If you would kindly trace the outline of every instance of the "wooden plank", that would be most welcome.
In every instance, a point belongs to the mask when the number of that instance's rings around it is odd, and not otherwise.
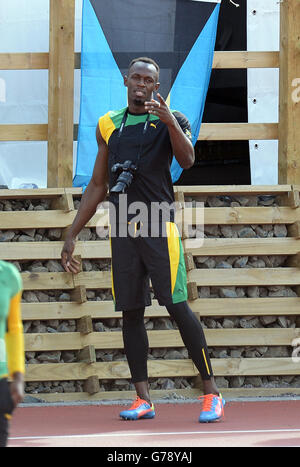
[[[197,208],[187,208],[176,213],[176,222],[179,224],[183,221],[190,225],[198,225],[203,223],[203,212],[205,225],[215,225],[219,224],[223,225],[278,224],[292,224],[296,222],[299,217],[300,208],[274,207],[238,207],[204,208],[204,210]],[[76,210],[67,213],[61,210],[51,210],[47,211],[14,211],[8,212],[4,211],[0,211],[0,220],[1,230],[5,230],[10,229],[14,230],[36,228],[65,228],[72,224],[74,218],[77,212]],[[99,214],[95,214],[91,220],[87,223],[86,227],[95,228],[98,224],[100,218]]]
[[[82,285],[78,285],[80,286],[76,286],[70,293],[70,298],[72,302],[76,302],[80,304],[81,303],[85,303],[87,300],[86,291],[86,287]]]
[[[0,53],[0,70],[25,70],[32,69],[30,70],[41,69],[49,69],[49,53]]]
[[[232,269],[198,269],[188,272],[188,280],[196,282],[198,286],[255,286],[280,285],[295,286],[300,284],[300,268],[234,268]]]
[[[240,255],[243,256],[253,255],[257,256],[262,255],[296,255],[300,250],[300,239],[296,238],[208,238],[204,238],[201,246],[198,245],[199,241],[196,239],[191,238],[183,241],[184,251],[195,256],[220,256]]]
[[[250,196],[255,195],[264,195],[268,194],[273,195],[277,195],[284,194],[292,190],[292,185],[227,185],[223,186],[219,185],[195,185],[193,186],[174,186],[174,190],[177,192],[183,192],[186,196],[195,195],[201,196],[204,195],[208,195],[212,196],[219,195],[246,195]]]
[[[136,396],[136,391],[100,391],[96,394],[91,395],[86,392],[60,393],[41,393],[27,394],[39,401],[42,400],[49,403],[83,401],[87,402],[120,400],[125,401],[132,401]],[[288,388],[284,387],[280,388],[263,388],[265,387],[253,388],[244,387],[238,388],[226,388],[220,387],[221,392],[226,400],[241,398],[266,397],[277,397],[290,395],[291,396],[300,395],[300,388]],[[187,389],[157,390],[151,390],[151,398],[153,402],[161,402],[162,399],[171,401],[175,401],[178,396],[184,400],[194,400],[204,393],[200,389],[186,388]]]
[[[73,276],[75,286],[83,284],[85,285],[87,289],[110,289],[112,284],[111,283],[111,271],[92,271],[90,272],[82,272],[78,274]]]
[[[279,285],[292,286],[300,285],[300,268],[287,267],[285,268],[244,268],[220,269],[196,269],[188,272],[188,282],[196,282],[197,286],[253,286]],[[70,273],[61,272],[53,273],[22,273],[24,290],[37,290],[72,289],[83,284],[85,285],[86,289],[111,289],[111,271],[93,271],[91,272],[82,272],[74,276]]]
[[[130,378],[129,368],[126,361],[120,361],[116,362],[103,362],[93,363],[88,365],[84,363],[50,364],[32,364],[27,366],[25,378],[26,382],[39,381],[49,381],[84,380],[91,376],[97,375],[101,379],[117,379]],[[150,377],[179,376],[196,376],[196,370],[191,360],[157,361],[149,360],[148,365]]]
[[[263,52],[229,51],[215,51],[214,53],[213,68],[220,69],[253,68],[279,68],[279,52]]]
[[[55,199],[60,197],[66,194],[78,197],[82,195],[82,188],[73,187],[75,188],[66,188],[68,189],[60,188],[50,188],[28,189],[0,189],[0,200],[4,200],[17,199],[17,200],[24,199]]]
[[[96,361],[96,354],[94,346],[90,345],[89,346],[83,347],[83,349],[78,353],[77,357],[77,361],[83,362],[86,363],[95,363]]]
[[[126,361],[117,361],[113,362],[100,362],[88,365],[84,363],[44,364],[31,364],[26,367],[25,382],[44,381],[55,381],[78,380],[86,379],[91,376],[96,375],[101,379],[115,379],[124,378],[129,379],[130,375],[128,365]],[[296,365],[289,356],[280,358],[245,358],[211,359],[212,365],[215,376],[236,376],[238,375],[248,376],[289,375],[300,375],[300,365]],[[148,360],[149,377],[155,378],[160,377],[190,377],[197,376],[198,372],[194,366],[191,360]]]
[[[287,227],[287,232],[288,236],[296,238],[300,238],[300,222],[298,221],[288,226]]]
[[[111,273],[108,271],[94,271],[90,272],[81,272],[75,276],[71,273],[62,272],[46,273],[22,273],[23,286],[24,290],[53,290],[58,289],[69,290],[81,285],[84,284],[87,289],[111,289]]]
[[[192,208],[188,207],[176,213],[176,221],[179,225],[183,221],[190,225],[201,225],[203,222],[203,208],[204,210],[204,223],[207,225],[225,225],[278,224],[293,224],[299,217],[299,208],[295,209],[287,207],[281,207],[273,206],[271,207],[228,207]],[[96,220],[92,219],[91,224],[95,223]]]
[[[199,313],[201,317],[254,316],[288,316],[299,315],[300,311],[300,297],[268,297],[264,298],[210,298],[206,299],[202,298],[189,303],[189,305],[193,312]],[[90,301],[83,304],[79,304],[67,302],[31,303],[22,303],[22,317],[23,321],[34,320],[46,320],[57,319],[61,320],[70,319],[78,319],[88,314],[94,319],[122,318],[122,312],[115,312],[113,301]],[[164,317],[168,317],[169,315],[165,307],[158,305],[157,301],[153,299],[151,307],[147,307],[145,313],[145,317],[149,318]]]
[[[58,289],[67,290],[76,288],[75,286],[72,273],[60,272],[56,273],[22,273],[23,288],[26,292],[26,290],[47,290]]]
[[[278,297],[274,298],[270,297],[264,298],[236,298],[232,299],[226,298],[217,298],[199,299],[194,302],[189,304],[193,312],[198,312],[201,317],[207,317],[244,316],[285,316],[298,315],[300,311],[300,297]]]
[[[74,210],[75,209],[74,205],[73,194],[70,192],[66,192],[65,188],[63,193],[59,198],[55,198],[51,203],[51,209],[65,210],[63,211],[65,212],[69,212]]]
[[[92,375],[88,377],[83,386],[83,390],[89,393],[90,394],[94,394],[99,392],[100,391],[100,387],[99,378],[96,376],[98,375]]]
[[[192,302],[198,298],[198,293],[197,286],[196,282],[187,281],[187,291],[188,299],[191,303]]]
[[[75,0],[50,0],[50,31],[49,54],[49,75],[48,98],[48,187],[71,187],[73,176],[73,130],[74,90],[74,41],[75,19]]]
[[[202,123],[198,138],[198,140],[212,140],[216,141],[219,140],[223,141],[242,140],[278,140],[278,123]],[[282,180],[281,183],[287,183]]]
[[[99,240],[101,241],[85,242],[78,242],[78,251],[83,259],[111,259],[111,251],[110,242],[106,240]],[[77,244],[74,251],[77,252]]]
[[[78,331],[82,334],[86,335],[92,333],[93,331],[93,325],[91,316],[83,316],[83,317],[79,319],[77,326]]]
[[[300,184],[300,178],[299,147],[300,145],[300,105],[299,107],[300,96],[299,91],[300,87],[300,59],[299,38],[300,16],[300,4],[298,0],[291,0],[280,2],[280,66],[279,89],[279,124],[278,175],[279,183],[285,183]]]
[[[0,124],[0,141],[47,141],[48,137],[48,124]]]
[[[278,139],[278,124],[274,123],[257,123],[253,124],[243,123],[203,123],[197,140],[230,140],[248,140],[252,139],[259,140],[271,140]],[[0,141],[49,141],[49,134],[51,138],[51,120],[49,120],[50,126],[46,124],[36,124],[0,125]],[[69,139],[72,139],[72,143],[73,145],[74,129],[72,122],[72,130],[70,124],[69,135]]]
[[[1,230],[13,229],[12,230],[37,228],[64,228],[71,225],[76,215],[77,211],[66,212],[62,210],[49,210],[47,211],[9,211],[11,212],[0,211],[0,220]],[[87,223],[86,227],[96,228],[101,215],[95,214],[91,220]]]
[[[64,228],[72,224],[77,211],[66,213],[60,210],[50,210],[48,211],[29,211],[25,212],[21,211],[14,211],[10,212],[0,211],[0,220],[1,230],[5,230],[7,229],[12,230],[37,228]]]
[[[40,260],[58,260],[60,257],[60,253],[62,248],[63,242],[19,242],[21,243],[15,242],[12,243],[4,242],[0,244],[0,259],[9,261]]]
[[[82,333],[78,332],[31,334],[25,334],[25,351],[80,350],[87,346],[92,345],[96,349],[111,350],[124,348],[122,332],[115,332],[90,332]],[[254,329],[205,329],[205,335],[207,340],[208,346],[218,347],[254,346],[270,346],[291,345],[293,340],[300,337],[300,329],[296,328],[256,328]],[[163,348],[184,347],[179,331],[175,330],[157,330],[147,332],[149,341],[149,348]]]
[[[293,190],[293,191],[286,193],[285,194],[280,196],[278,200],[279,201],[279,205],[284,206],[288,206],[292,208],[298,208],[300,205],[300,200],[299,191],[294,189]]]
[[[4,260],[13,261],[38,260],[60,260],[61,256],[61,251],[63,246],[63,242],[57,241],[50,241],[46,242],[0,242],[0,259]],[[80,255],[82,259],[107,259],[111,258],[110,242],[104,240],[102,241],[93,241],[85,242],[77,241],[74,253],[76,255]]]
[[[235,375],[250,376],[287,375],[300,375],[300,365],[295,364],[291,357],[281,357],[279,358],[258,358],[224,359],[212,359],[212,363],[214,374],[217,376],[233,376]]]
[[[58,319],[62,320],[67,319],[79,319],[86,315],[90,315],[93,319],[118,318],[122,318],[122,312],[115,312],[113,301],[89,301],[82,304],[67,302],[26,303],[22,303],[22,318],[24,321],[33,320],[41,320]],[[161,308],[164,310],[166,309],[158,306],[153,309]],[[166,317],[168,312],[164,311]],[[160,316],[159,311],[157,311],[158,315]]]
[[[48,199],[48,198],[52,199],[60,197],[64,194],[64,188],[53,188],[51,189],[46,188],[42,189],[0,189],[0,200],[26,199]]]
[[[258,52],[236,51],[217,51],[214,53],[213,68],[223,69],[242,68],[279,68],[279,52]],[[48,69],[49,65],[49,53],[0,53],[0,70],[13,70],[36,69]],[[81,54],[76,52],[75,57],[74,69],[81,69]]]

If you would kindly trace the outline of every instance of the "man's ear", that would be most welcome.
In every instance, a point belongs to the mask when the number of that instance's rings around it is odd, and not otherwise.
[[[155,92],[157,92],[160,86],[160,84],[158,81],[155,86]]]
[[[127,88],[128,78],[126,74],[124,77],[124,86],[126,86]]]

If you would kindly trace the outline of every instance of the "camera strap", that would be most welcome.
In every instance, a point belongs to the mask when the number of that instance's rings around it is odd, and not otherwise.
[[[139,150],[136,163],[137,165],[139,161],[142,154],[143,144],[143,140],[148,128],[149,124],[150,114],[148,114],[145,122],[141,136]],[[128,108],[127,108],[124,114],[118,133],[118,146],[117,155],[119,152],[120,138],[121,138],[127,119],[129,111]]]

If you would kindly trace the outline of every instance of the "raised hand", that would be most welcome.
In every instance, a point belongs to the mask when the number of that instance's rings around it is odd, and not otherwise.
[[[162,96],[158,93],[157,92],[157,96],[158,100],[152,99],[150,100],[152,101],[146,101],[144,105],[145,105],[145,110],[149,113],[157,116],[161,121],[167,125],[175,123],[174,122],[174,118],[168,106]]]

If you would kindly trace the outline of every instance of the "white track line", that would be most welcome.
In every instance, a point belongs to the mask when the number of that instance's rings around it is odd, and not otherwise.
[[[249,430],[239,430],[205,431],[177,432],[156,432],[120,433],[101,433],[77,435],[39,436],[14,437],[10,437],[9,440],[26,440],[49,439],[65,439],[88,438],[124,437],[143,436],[167,436],[174,435],[178,436],[189,435],[204,435],[208,434],[214,436],[220,434],[251,434],[274,433],[295,433],[300,432],[300,428],[298,429],[291,429]]]

